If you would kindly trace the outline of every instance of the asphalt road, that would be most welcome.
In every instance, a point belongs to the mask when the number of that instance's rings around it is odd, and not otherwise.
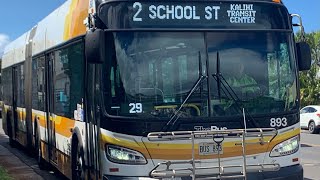
[[[13,148],[9,146],[8,137],[4,133],[2,127],[2,119],[0,119],[0,165],[4,167],[15,179],[29,179],[50,180],[65,179],[62,175],[58,173],[53,170],[40,170],[37,165],[36,159],[28,155],[27,151],[20,147]],[[320,180],[320,134],[310,134],[306,131],[302,131],[301,138],[301,162],[304,168],[304,180]]]
[[[304,174],[305,180],[320,180],[320,134],[310,134],[306,131],[302,131],[301,136],[301,162],[304,168]]]

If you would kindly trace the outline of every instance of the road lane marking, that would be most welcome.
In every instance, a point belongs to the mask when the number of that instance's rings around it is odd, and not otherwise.
[[[301,145],[303,145],[315,147],[320,147],[320,145],[312,144],[305,143],[301,143]]]
[[[304,163],[306,164],[302,163],[302,166],[319,166],[320,164],[318,163]]]

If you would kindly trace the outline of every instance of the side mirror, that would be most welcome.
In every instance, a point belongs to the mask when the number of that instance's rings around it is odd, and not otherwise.
[[[309,70],[311,66],[311,53],[310,46],[305,42],[298,42],[300,43],[296,43],[297,52],[297,56],[298,60],[299,71]]]
[[[85,37],[85,53],[87,62],[93,64],[100,64],[104,62],[105,48],[105,33],[103,30],[99,29],[94,29],[88,31]]]

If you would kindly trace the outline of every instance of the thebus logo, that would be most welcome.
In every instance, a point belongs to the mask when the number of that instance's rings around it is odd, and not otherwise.
[[[220,127],[216,126],[206,127],[208,128],[201,126],[194,126],[194,129],[197,131],[208,131],[212,130],[211,131],[221,130],[225,130],[228,128],[226,127]]]

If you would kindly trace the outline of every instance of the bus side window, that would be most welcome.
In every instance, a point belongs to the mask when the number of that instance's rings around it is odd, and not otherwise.
[[[45,70],[45,60],[44,56],[42,57],[33,59],[32,62],[32,108],[37,110],[44,111],[45,111],[45,91],[44,87],[45,73],[44,68]]]
[[[55,96],[54,103],[54,113],[65,117],[72,118],[74,115],[74,110],[77,110],[77,104],[82,104],[82,98],[84,97],[83,92],[83,79],[84,67],[83,43],[77,43],[79,44],[72,45],[63,49],[61,49],[55,52],[54,79],[54,92]]]
[[[24,80],[25,76],[24,71],[24,63],[19,65],[18,65],[16,69],[17,71],[17,94],[18,92],[17,97],[17,106],[20,107],[24,108],[25,106],[25,85]]]
[[[8,67],[2,70],[3,86],[4,91],[3,92],[3,98],[4,98],[3,100],[5,105],[10,105],[11,107],[12,103],[12,67]]]

